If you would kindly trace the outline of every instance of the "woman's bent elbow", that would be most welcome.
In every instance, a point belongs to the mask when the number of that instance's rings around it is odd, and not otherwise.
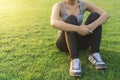
[[[56,24],[55,21],[51,21],[51,26],[55,28],[56,28]]]
[[[106,11],[104,14],[105,15],[108,20],[110,16],[109,15]]]
[[[51,21],[51,26],[54,27],[55,26],[55,22],[53,21]]]

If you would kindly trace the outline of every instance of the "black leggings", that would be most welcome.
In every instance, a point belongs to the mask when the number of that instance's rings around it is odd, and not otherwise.
[[[99,51],[101,39],[102,25],[98,26],[93,32],[93,33],[88,35],[82,36],[75,32],[62,31],[61,35],[59,37],[56,42],[56,44],[57,48],[61,51],[68,52],[70,53],[70,56],[72,59],[80,57],[79,56],[79,50],[84,50],[89,48],[90,46],[90,53],[100,52]],[[97,19],[99,18],[99,14],[95,13],[91,13],[88,17],[85,23],[85,25],[87,25],[93,22]],[[71,15],[65,20],[66,23],[75,24],[73,25],[78,25],[77,18],[75,16]]]

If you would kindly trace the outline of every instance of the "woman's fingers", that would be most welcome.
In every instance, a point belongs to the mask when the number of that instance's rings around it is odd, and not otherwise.
[[[80,27],[80,29],[78,31],[79,34],[83,36],[86,35],[90,34],[91,33],[93,32],[86,27]]]

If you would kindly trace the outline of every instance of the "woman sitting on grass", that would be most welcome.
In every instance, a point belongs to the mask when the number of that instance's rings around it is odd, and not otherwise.
[[[54,5],[53,8],[51,16],[51,25],[55,28],[59,29],[59,35],[57,40],[56,43],[57,48],[61,51],[67,52],[70,53],[71,62],[70,63],[70,69],[69,71],[71,76],[81,76],[82,71],[81,67],[81,63],[79,57],[79,50],[84,50],[89,48],[90,46],[90,52],[88,59],[95,67],[97,69],[104,69],[108,67],[102,59],[99,52],[100,44],[101,40],[102,24],[107,21],[107,20],[109,17],[107,13],[103,10],[99,8],[93,4],[89,2],[80,0],[64,0],[63,2],[59,2]],[[89,11],[90,13],[90,14],[87,19],[84,26],[83,24],[82,26],[83,16],[85,11]]]

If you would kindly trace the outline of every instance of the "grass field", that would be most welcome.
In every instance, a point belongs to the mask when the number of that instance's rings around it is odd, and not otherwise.
[[[70,77],[69,74],[69,64],[70,60],[69,55],[59,51],[56,47],[55,45],[55,41],[57,36],[57,30],[50,26],[50,16],[52,7],[55,2],[59,1],[61,0],[0,0],[0,80],[120,80],[120,27],[120,0],[89,0],[102,8],[108,12],[110,16],[110,18],[107,23],[103,25],[102,39],[101,46],[101,54],[108,66],[108,69],[104,71],[99,71],[94,68],[88,61],[87,59],[88,51],[82,51],[81,54],[80,58],[82,62],[83,73],[83,77],[82,78],[78,78]]]

